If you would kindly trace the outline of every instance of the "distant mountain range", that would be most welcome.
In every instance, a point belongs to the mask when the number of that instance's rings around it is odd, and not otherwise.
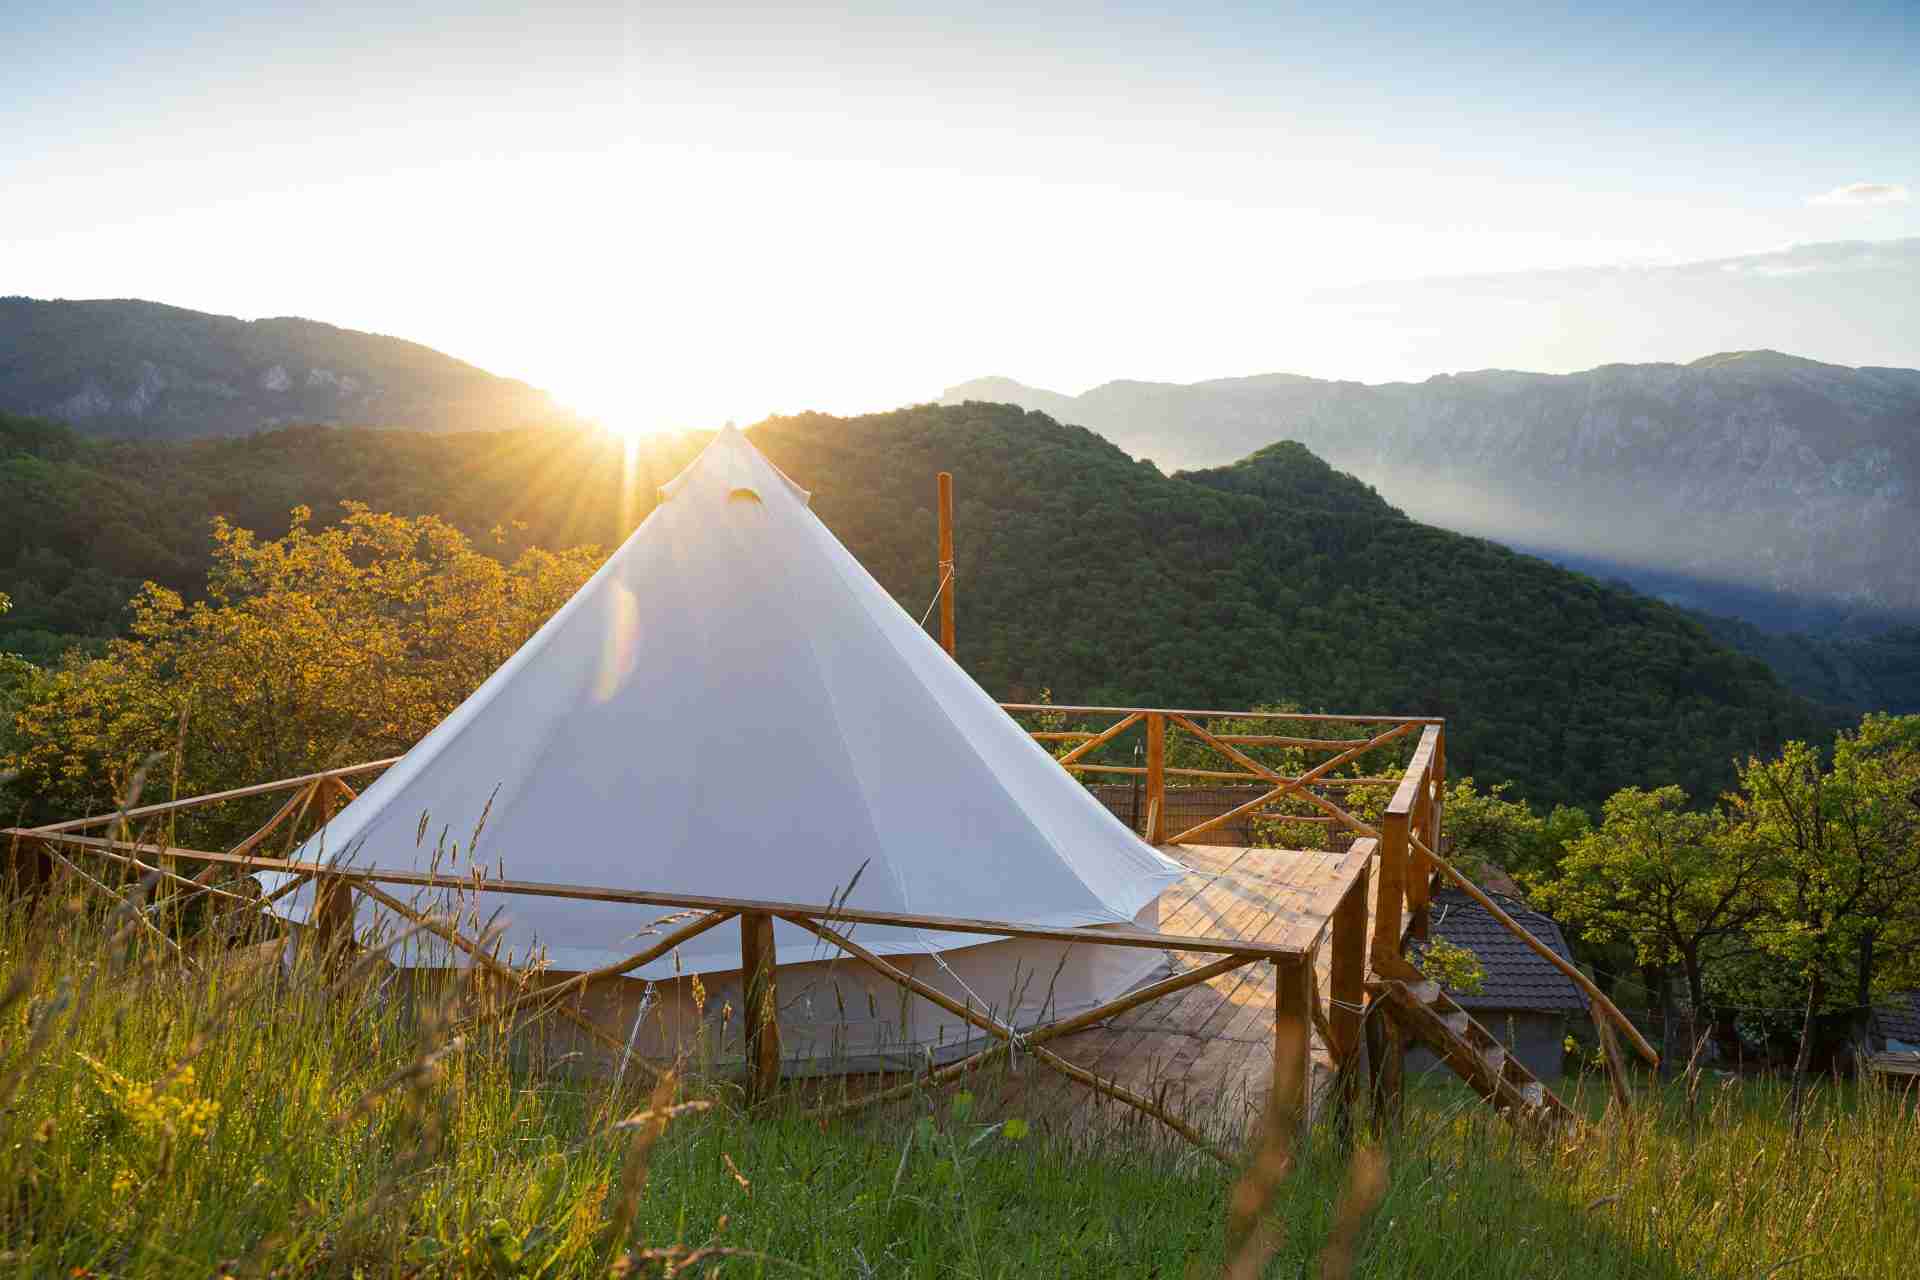
[[[1098,431],[1132,454],[1170,469],[1221,466],[1280,440],[1299,441],[1337,468],[1355,474],[1416,518],[1532,551],[1695,608],[1738,616],[1768,627],[1880,626],[1920,616],[1920,370],[1835,366],[1767,350],[1719,354],[1686,364],[1611,365],[1567,375],[1490,371],[1438,376],[1422,382],[1369,385],[1276,374],[1183,385],[1121,381],[1072,397],[993,377],[950,387],[941,402],[1009,402]]]
[[[549,422],[568,416],[543,392],[515,380],[501,378],[415,343],[292,317],[249,321],[137,300],[54,301],[0,297],[0,410],[63,421],[86,435],[156,439],[241,435],[290,423],[390,426],[432,431],[510,428]]]

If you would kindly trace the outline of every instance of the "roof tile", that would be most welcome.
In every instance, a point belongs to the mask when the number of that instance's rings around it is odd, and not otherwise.
[[[1537,954],[1466,893],[1456,889],[1443,889],[1433,894],[1430,936],[1473,951],[1485,971],[1484,990],[1478,996],[1453,995],[1463,1009],[1586,1012],[1589,1001],[1574,982]],[[1509,895],[1492,894],[1493,899],[1536,938],[1571,963],[1572,956],[1559,925],[1552,918],[1529,907],[1523,900]]]

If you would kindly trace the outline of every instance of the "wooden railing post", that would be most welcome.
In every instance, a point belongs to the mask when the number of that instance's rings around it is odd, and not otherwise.
[[[1328,1022],[1334,1041],[1329,1047],[1337,1063],[1344,1064],[1358,1051],[1367,964],[1367,933],[1370,866],[1364,865],[1332,916]]]
[[[1276,987],[1275,1012],[1274,1064],[1268,1124],[1287,1127],[1295,1141],[1303,1140],[1310,1122],[1312,1010],[1315,998],[1312,971],[1307,956],[1294,960],[1273,960]],[[1279,1138],[1277,1133],[1268,1138],[1269,1146]]]
[[[747,1089],[749,1101],[760,1102],[774,1095],[780,1076],[780,1050],[775,983],[776,954],[773,933],[773,916],[764,912],[744,912],[740,915]]]
[[[348,880],[336,875],[315,875],[315,896],[308,920],[309,935],[314,955],[326,973],[332,975],[340,971],[352,951],[354,913],[352,888]]]
[[[1409,818],[1407,813],[1390,810],[1382,817],[1380,825],[1379,858],[1379,881],[1375,907],[1375,923],[1372,951],[1375,969],[1394,972],[1402,956],[1403,907],[1407,893],[1409,838]]]
[[[943,471],[937,475],[938,512],[939,526],[938,559],[942,645],[950,657],[954,657],[956,648],[955,627],[953,516],[953,478],[951,473]]]
[[[1370,862],[1361,866],[1357,877],[1334,912],[1331,923],[1328,1025],[1331,1042],[1329,1046],[1341,1084],[1340,1097],[1336,1100],[1343,1134],[1350,1133],[1350,1123],[1360,1086],[1358,1066],[1362,1053],[1362,1031],[1367,963]]]
[[[1165,843],[1166,831],[1165,800],[1165,758],[1166,716],[1157,713],[1146,716],[1146,807],[1147,817],[1144,837],[1148,843],[1158,846]]]
[[[1422,851],[1423,847],[1432,849],[1434,840],[1431,768],[1428,775],[1422,778],[1417,802],[1410,817],[1412,828],[1420,839],[1410,842],[1409,871],[1406,888],[1409,914],[1408,931],[1410,937],[1423,942],[1429,938],[1432,886],[1435,868],[1430,858]]]
[[[7,838],[8,857],[4,868],[4,883],[0,883],[0,893],[16,893],[23,897],[35,895],[52,880],[53,860],[39,841],[23,835],[15,835]]]
[[[1405,1040],[1396,1021],[1388,1015],[1391,1009],[1383,1009],[1380,1014],[1367,1020],[1365,1032],[1367,1038],[1373,1130],[1377,1137],[1399,1128],[1403,1105]]]

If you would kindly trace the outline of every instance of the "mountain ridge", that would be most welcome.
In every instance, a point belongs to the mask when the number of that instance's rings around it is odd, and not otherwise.
[[[231,436],[298,422],[435,430],[509,428],[570,418],[546,393],[517,380],[504,378],[410,340],[288,315],[248,320],[139,299],[45,300],[14,296],[0,299],[0,411],[59,420],[87,435],[153,439]]]
[[[1073,397],[996,377],[948,387],[941,404],[991,397],[1087,426],[1172,472],[1226,464],[1276,440],[1297,439],[1338,468],[1360,476],[1419,519],[1551,556],[1586,557],[1626,566],[1629,582],[1676,578],[1726,586],[1675,597],[1687,607],[1739,615],[1774,629],[1842,624],[1887,625],[1920,620],[1920,563],[1899,549],[1920,542],[1920,369],[1835,365],[1765,349],[1714,353],[1687,363],[1611,364],[1565,374],[1490,369],[1439,374],[1419,382],[1359,383],[1273,373],[1184,384],[1113,380]]]

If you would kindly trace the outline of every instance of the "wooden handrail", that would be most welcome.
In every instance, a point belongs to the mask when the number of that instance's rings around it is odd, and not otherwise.
[[[1190,777],[1221,781],[1237,780],[1272,783],[1272,777],[1264,773],[1167,767],[1163,770],[1166,777]],[[1342,789],[1365,786],[1383,786],[1399,782],[1396,777],[1323,777],[1315,780],[1313,785],[1333,789]],[[1072,771],[1115,774],[1129,776],[1146,776],[1150,771],[1144,767],[1095,764],[1076,762],[1063,766]]]
[[[1131,948],[1245,956],[1291,963],[1306,953],[1302,948],[1254,941],[1156,933],[1117,925],[1070,927],[902,912],[869,911],[852,907],[719,897],[489,877],[477,874],[458,876],[247,856],[146,843],[134,844],[95,837],[12,828],[0,830],[0,836],[74,847],[173,857],[241,867],[247,870],[331,877],[356,884],[388,884],[421,889],[452,890],[775,915],[800,915],[855,924],[904,927],[932,932],[972,934]]]
[[[1046,713],[1140,715],[1153,714],[1194,718],[1224,718],[1244,720],[1289,720],[1313,723],[1442,725],[1443,717],[1386,714],[1370,715],[1259,711],[1209,710],[1143,707],[1087,706],[1048,704],[998,703],[1008,713]]]
[[[1348,761],[1388,743],[1426,722],[1414,720],[1402,722],[1292,779],[1280,783],[1271,791],[1223,814],[1202,822],[1171,838],[1171,842],[1180,843],[1254,811],[1290,793],[1296,793],[1324,807],[1326,803],[1305,790],[1306,786]],[[1228,747],[1228,753],[1245,759],[1244,754]],[[1369,828],[1363,830],[1362,834],[1371,835],[1377,834]]]
[[[1397,830],[1405,830],[1406,859],[1423,862],[1456,884],[1521,942],[1574,983],[1603,1015],[1624,1033],[1639,1055],[1657,1068],[1660,1056],[1612,1001],[1581,970],[1529,932],[1472,881],[1438,853],[1412,827],[1413,819],[1424,813],[1429,823],[1437,823],[1442,805],[1428,792],[1435,780],[1435,771],[1445,756],[1442,730],[1437,724],[1425,730],[1388,809],[1387,829],[1397,832],[1391,847],[1398,848]],[[1404,877],[1405,896],[1413,906],[1423,901],[1411,877],[1401,868],[1383,868],[1381,890]],[[1388,909],[1383,899],[1376,909],[1376,922],[1382,930],[1390,923],[1395,933],[1399,932],[1399,902]],[[1375,946],[1398,954],[1400,938],[1389,939],[1377,931]],[[1436,846],[1439,842],[1439,832],[1428,831]]]
[[[1637,1052],[1653,1067],[1658,1068],[1660,1056],[1642,1036],[1622,1011],[1582,972],[1518,923],[1488,895],[1449,862],[1416,840],[1412,842],[1439,870],[1468,894],[1479,905],[1537,954],[1570,979],[1626,1036]]]
[[[21,830],[19,834],[43,835],[69,832],[119,821],[190,809],[225,801],[295,789],[316,782],[341,778],[388,767],[398,762],[401,757],[391,757],[294,777],[183,799],[112,812]]]
[[[1431,725],[1424,730],[1393,797],[1389,802],[1386,812],[1411,816],[1418,804],[1439,747],[1441,729],[1436,725]]]

